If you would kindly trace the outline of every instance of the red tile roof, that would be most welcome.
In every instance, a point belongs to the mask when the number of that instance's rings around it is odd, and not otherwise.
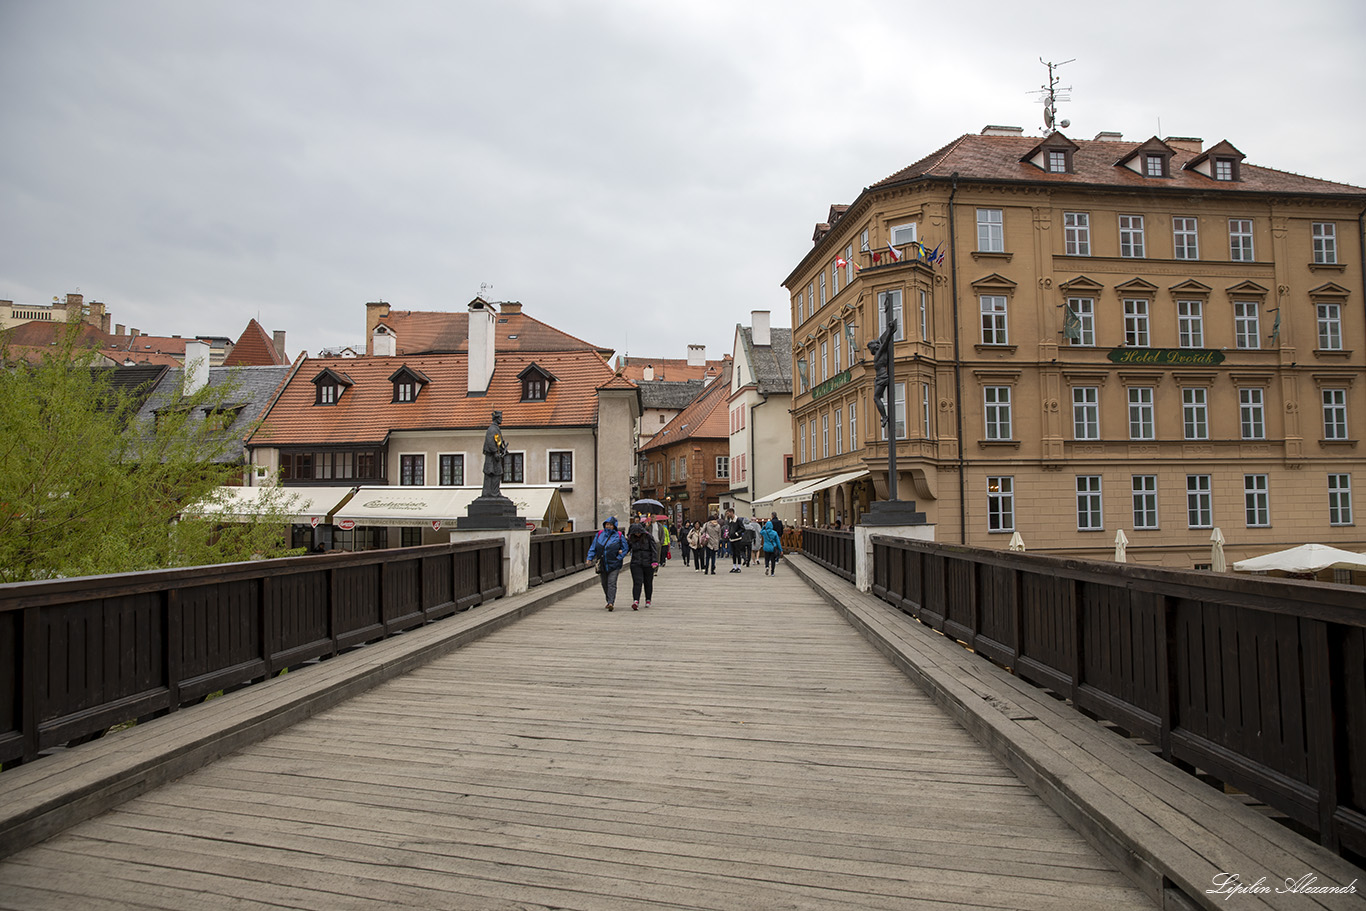
[[[253,317],[224,361],[222,366],[279,366],[290,363],[276,351],[273,339]]]
[[[729,356],[723,358],[706,360],[703,365],[689,365],[686,359],[653,358],[647,357],[622,357],[621,368],[623,375],[636,382],[644,381],[644,368],[648,366],[653,367],[653,380],[680,382],[718,376]]]
[[[467,357],[463,354],[433,354],[409,356],[305,359],[249,442],[249,446],[330,445],[383,442],[393,430],[463,430],[487,428],[493,410],[503,411],[503,426],[509,429],[591,425],[597,422],[597,388],[619,388],[611,366],[593,350],[563,352],[500,352],[487,395],[468,397]],[[555,376],[543,402],[522,402],[519,374],[533,362]],[[336,405],[316,405],[315,377],[327,369],[345,374],[354,384],[344,389]],[[394,403],[391,376],[404,366],[429,378],[412,403]]]
[[[960,180],[1025,181],[1061,185],[1100,185],[1148,191],[1257,192],[1366,195],[1364,188],[1241,163],[1239,181],[1218,181],[1182,166],[1202,154],[1174,147],[1170,177],[1154,179],[1115,164],[1151,140],[1136,142],[1093,140],[1074,140],[1073,173],[1051,173],[1020,159],[1041,144],[1039,137],[966,134],[913,164],[870,186],[870,190],[928,177],[951,178],[956,171]]]
[[[720,377],[709,384],[704,392],[656,433],[640,451],[645,452],[667,448],[686,440],[701,439],[729,439],[729,414],[727,401],[730,392],[732,364],[727,359]]]
[[[401,311],[392,309],[378,321],[392,329],[396,339],[398,354],[463,352],[468,350],[468,312]],[[495,324],[497,335],[495,345],[497,353],[525,351],[558,351],[591,350],[606,358],[612,357],[613,349],[598,347],[552,327],[518,310],[509,309],[498,314]]]

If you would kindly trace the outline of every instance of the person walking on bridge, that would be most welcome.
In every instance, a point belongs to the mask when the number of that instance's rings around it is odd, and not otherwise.
[[[654,575],[661,562],[659,544],[642,523],[636,523],[629,528],[628,538],[630,553],[630,569],[632,581],[632,610],[638,610],[642,588],[645,596],[645,607],[651,607]]]
[[[626,539],[619,531],[617,519],[613,516],[604,521],[602,530],[595,536],[586,558],[590,564],[600,559],[603,563],[599,570],[601,583],[606,601],[606,610],[613,612],[619,573],[629,551]]]

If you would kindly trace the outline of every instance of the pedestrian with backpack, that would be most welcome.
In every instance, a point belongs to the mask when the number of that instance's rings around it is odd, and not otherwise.
[[[604,521],[602,529],[594,538],[587,556],[589,564],[598,563],[596,570],[599,574],[606,602],[605,609],[610,612],[614,610],[614,603],[617,591],[618,576],[623,564],[629,553],[628,544],[624,536],[619,532],[617,518],[613,516]]]
[[[762,532],[762,547],[764,556],[765,574],[771,576],[776,574],[776,566],[782,552],[782,547],[779,533],[775,530],[771,521],[764,524]]]

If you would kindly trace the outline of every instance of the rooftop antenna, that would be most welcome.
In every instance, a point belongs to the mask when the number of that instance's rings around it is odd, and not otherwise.
[[[1057,63],[1044,61],[1040,56],[1039,61],[1048,68],[1048,83],[1039,89],[1029,93],[1039,95],[1044,107],[1044,124],[1046,133],[1052,133],[1055,129],[1055,120],[1059,130],[1071,127],[1070,119],[1057,120],[1057,103],[1070,101],[1071,86],[1061,87],[1056,72],[1061,66],[1074,62],[1076,58]]]
[[[479,297],[482,299],[487,300],[486,293],[495,287],[492,283],[485,283],[481,282],[480,286]]]

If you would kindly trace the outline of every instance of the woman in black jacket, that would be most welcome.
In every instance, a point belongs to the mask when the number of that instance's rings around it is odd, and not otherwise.
[[[632,610],[638,610],[641,592],[643,587],[645,598],[645,606],[650,608],[653,591],[653,579],[660,560],[659,545],[643,524],[635,523],[630,526],[628,537],[630,552],[630,566],[632,581]]]

